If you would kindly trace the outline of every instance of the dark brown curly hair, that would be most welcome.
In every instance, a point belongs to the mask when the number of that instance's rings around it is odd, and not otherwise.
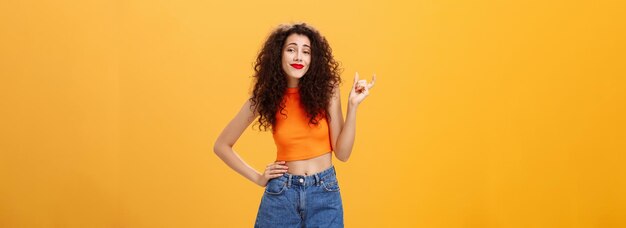
[[[255,73],[254,78],[254,84],[250,100],[254,111],[259,114],[258,122],[259,130],[265,131],[275,126],[277,113],[284,115],[283,111],[285,107],[283,100],[287,87],[287,74],[283,71],[281,63],[284,43],[289,35],[296,34],[307,36],[311,44],[311,62],[308,70],[304,76],[299,79],[299,92],[302,105],[307,114],[310,124],[317,125],[322,118],[330,119],[327,111],[334,88],[341,83],[339,63],[333,57],[332,50],[325,37],[320,34],[316,29],[305,23],[298,24],[280,25],[270,34],[259,53],[254,66]]]

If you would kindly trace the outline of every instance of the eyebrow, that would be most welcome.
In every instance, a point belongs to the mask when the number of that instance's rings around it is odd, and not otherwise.
[[[292,44],[297,46],[297,44],[295,43],[291,43],[287,44],[287,46],[292,45]],[[310,46],[306,44],[302,45],[309,48],[310,48]]]

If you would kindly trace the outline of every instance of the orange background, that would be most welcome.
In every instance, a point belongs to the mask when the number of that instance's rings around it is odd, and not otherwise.
[[[371,95],[359,109],[356,142],[351,159],[346,163],[335,161],[340,181],[347,227],[626,227],[626,63],[624,1],[616,1],[384,1],[320,1],[298,2],[260,1],[0,1],[0,227],[252,227],[263,190],[228,168],[211,151],[215,138],[242,105],[249,93],[254,58],[269,32],[279,23],[305,21],[318,28],[328,39],[344,69],[342,89],[344,103],[355,70],[368,78],[375,72],[379,80]],[[248,163],[260,170],[276,156],[271,133],[248,130],[235,148]]]

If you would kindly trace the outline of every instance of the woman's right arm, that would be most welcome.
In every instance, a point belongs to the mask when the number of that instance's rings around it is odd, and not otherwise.
[[[248,126],[255,120],[258,115],[252,110],[253,108],[249,99],[243,106],[238,113],[223,130],[217,139],[214,145],[214,153],[231,168],[246,178],[260,186],[265,186],[268,180],[272,178],[281,176],[284,172],[282,172],[283,165],[279,162],[269,164],[263,175],[250,166],[233,150],[233,146]]]

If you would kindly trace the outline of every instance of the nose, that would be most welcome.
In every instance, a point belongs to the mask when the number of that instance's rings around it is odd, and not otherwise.
[[[296,51],[295,55],[294,56],[294,61],[298,61],[298,62],[302,60],[301,55],[302,55],[300,51]]]

